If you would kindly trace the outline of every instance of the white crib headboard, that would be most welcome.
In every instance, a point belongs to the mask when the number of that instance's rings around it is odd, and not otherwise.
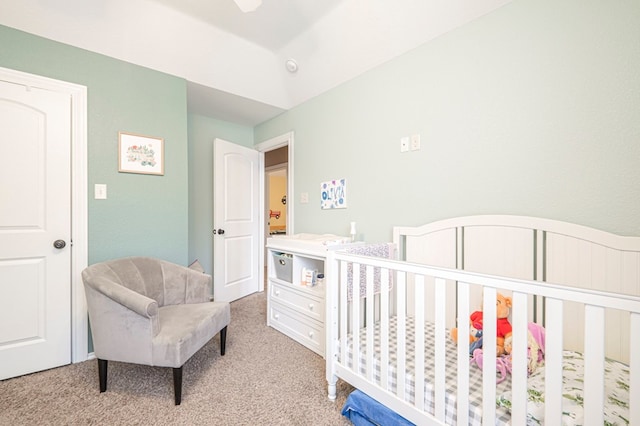
[[[574,224],[547,219],[520,216],[484,215],[448,219],[416,227],[394,227],[393,238],[399,250],[400,259],[412,262],[556,284],[640,296],[640,237],[625,237]],[[621,334],[611,333],[607,338],[608,355],[621,360],[621,353],[628,353],[628,339],[619,336],[629,336],[628,323],[618,311],[610,311],[606,317],[608,330],[619,329]],[[565,311],[565,328],[572,331],[566,334],[565,349],[581,350],[583,333],[581,313],[568,307]],[[531,299],[530,303],[531,321],[543,317],[545,301]],[[479,309],[481,305],[481,294],[471,295],[472,307]],[[451,303],[455,303],[455,285],[446,296]],[[455,318],[448,318],[447,326],[455,326]]]

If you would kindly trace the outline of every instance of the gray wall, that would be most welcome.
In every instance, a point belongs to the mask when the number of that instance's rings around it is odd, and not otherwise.
[[[640,1],[518,0],[478,20],[457,29],[262,124],[254,129],[257,143],[289,131],[295,131],[295,192],[289,201],[295,203],[295,232],[310,232],[348,234],[350,220],[358,223],[359,238],[374,241],[390,239],[392,225],[416,225],[453,216],[484,214],[512,214],[536,216],[578,223],[621,234],[640,235],[640,14]],[[320,210],[320,183],[335,178],[347,178],[348,209]],[[423,147],[417,152],[399,153],[400,137],[420,133]],[[301,192],[309,192],[310,204],[299,204]]]
[[[88,190],[89,263],[129,255],[150,255],[183,264],[187,264],[188,242],[188,168],[186,82],[182,79],[1,26],[0,27],[0,66],[83,85],[88,87]],[[165,176],[118,173],[118,131],[164,138],[165,154]],[[108,184],[108,200],[93,200],[93,187],[95,183]]]

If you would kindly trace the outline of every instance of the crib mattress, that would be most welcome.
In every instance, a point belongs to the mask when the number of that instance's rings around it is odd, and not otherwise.
[[[435,338],[434,324],[426,323],[425,328],[425,381],[424,386],[425,406],[429,412],[434,413],[434,389],[433,385],[435,365],[433,350]],[[482,425],[482,370],[471,365],[469,381],[469,425]],[[412,372],[415,366],[414,357],[415,342],[413,338],[414,334],[414,324],[412,316],[406,319],[406,362],[405,387],[407,391],[406,400],[413,404],[415,399],[415,381]],[[389,322],[389,351],[388,390],[395,394],[397,385],[397,317],[393,316]],[[456,424],[457,415],[456,410],[457,377],[455,373],[446,377],[445,420],[447,424]],[[374,337],[374,379],[377,385],[381,385],[380,350],[380,323],[375,325]],[[447,339],[446,346],[446,372],[455,372],[457,364],[457,347],[451,339]],[[366,373],[366,327],[360,330],[360,351],[359,355],[362,375]],[[498,407],[496,413],[496,425],[509,425],[510,416],[508,410],[504,407]],[[348,335],[347,352],[347,366],[353,369],[353,343],[352,336]],[[496,392],[497,396],[510,390],[510,378],[497,385]]]
[[[605,420],[613,424],[627,424],[629,395],[629,368],[622,363],[607,360],[606,391],[607,396],[605,413]],[[581,424],[582,417],[581,395],[582,391],[581,354],[565,350],[564,361],[563,394],[566,400],[563,404],[563,425]],[[446,340],[446,372],[455,372],[446,376],[445,419],[446,424],[456,424],[456,407],[457,379],[456,374],[457,356],[457,347],[451,339]],[[429,412],[434,413],[434,359],[433,350],[435,338],[433,324],[425,323],[425,381],[424,386],[425,406]],[[528,380],[529,395],[528,410],[528,424],[539,424],[543,423],[544,383],[544,369],[540,368]],[[473,364],[469,372],[469,425],[482,425],[482,370]],[[414,327],[413,318],[409,317],[406,322],[406,363],[405,384],[407,391],[406,400],[413,404],[415,397],[414,362]],[[510,377],[496,385],[497,404],[496,411],[496,425],[510,425],[510,394],[511,382]],[[397,352],[396,343],[397,317],[390,317],[389,343],[388,391],[395,393],[397,385]],[[374,374],[375,383],[381,386],[380,349],[380,324],[376,324],[374,332],[375,339]],[[366,328],[360,329],[360,374],[366,374]],[[353,369],[353,335],[349,335],[347,341],[347,366]]]

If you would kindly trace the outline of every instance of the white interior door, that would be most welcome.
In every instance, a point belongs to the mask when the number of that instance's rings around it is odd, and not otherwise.
[[[263,179],[261,175],[261,155],[258,151],[218,139],[214,143],[214,155],[213,236],[213,260],[214,298],[218,301],[232,301],[261,290],[263,286],[262,279],[261,256],[262,252],[261,193],[260,189]]]
[[[71,363],[71,180],[70,176],[71,130],[71,97],[67,94],[0,81],[0,380]]]

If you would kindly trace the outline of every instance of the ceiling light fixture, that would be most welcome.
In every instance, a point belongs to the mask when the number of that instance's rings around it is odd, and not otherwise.
[[[285,64],[286,66],[286,68],[289,72],[294,73],[298,71],[298,66],[297,62],[293,59],[288,59]]]
[[[241,11],[245,13],[254,11],[262,4],[262,0],[234,0],[237,5]]]

